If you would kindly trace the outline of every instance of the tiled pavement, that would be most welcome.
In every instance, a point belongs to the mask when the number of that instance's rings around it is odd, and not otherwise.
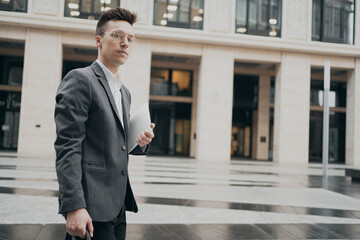
[[[249,161],[213,162],[204,162],[183,158],[131,157],[129,169],[130,177],[139,207],[139,214],[127,213],[128,225],[127,240],[165,240],[260,239],[360,239],[360,183],[352,182],[349,178],[344,176],[344,165],[330,165],[329,178],[323,178],[320,164],[306,167],[292,166],[280,166],[274,163]],[[53,159],[36,159],[4,155],[0,157],[0,239],[50,239],[55,240],[64,239],[65,227],[63,218],[57,214],[57,193],[58,188]]]

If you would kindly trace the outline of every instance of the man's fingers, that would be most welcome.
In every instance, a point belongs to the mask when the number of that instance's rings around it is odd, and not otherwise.
[[[154,134],[152,132],[146,131],[145,130],[144,135],[149,138],[153,138],[154,136]]]
[[[94,229],[93,226],[92,221],[90,218],[87,223],[87,228],[89,232],[91,238],[92,236],[93,238],[93,233]]]
[[[155,124],[153,123],[151,123],[150,126],[153,130],[155,128]]]

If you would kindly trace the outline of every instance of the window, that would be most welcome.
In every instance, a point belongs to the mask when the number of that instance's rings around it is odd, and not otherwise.
[[[258,35],[276,37],[280,37],[281,33],[281,0],[237,0],[236,9],[236,33]]]
[[[158,130],[155,130],[155,134],[160,137],[153,140],[151,154],[158,155],[180,155],[189,156],[190,152],[191,130],[192,92],[192,85],[193,71],[189,70],[181,70],[165,68],[151,68],[150,99],[150,108],[151,118],[156,125]]]
[[[332,69],[330,79],[331,77],[329,97],[329,105],[330,109],[329,116],[329,163],[345,163],[345,156],[346,148],[345,150],[346,130],[346,105],[347,85],[346,81],[347,71],[342,69]],[[323,114],[323,96],[324,98],[323,89],[323,68],[312,68],[311,71],[310,107],[309,145],[309,162],[322,162]]]
[[[186,28],[197,29],[203,29],[204,0],[155,0],[154,5],[154,17],[153,24],[158,25],[172,27]]]
[[[27,12],[27,0],[0,0],[0,10],[10,11],[19,12]]]
[[[354,11],[355,7],[354,0],[314,0],[313,3],[312,26],[312,40],[319,41],[339,43],[354,44],[354,24],[355,16]]]
[[[92,19],[90,20],[98,19],[102,13],[111,8],[119,7],[120,5],[120,1],[118,0],[66,0],[65,3],[65,16],[69,17],[73,17],[87,19]]]
[[[177,96],[183,96],[192,97],[192,72],[190,71],[179,70],[165,69],[157,69],[153,68],[151,72],[151,76],[150,95],[154,95]]]

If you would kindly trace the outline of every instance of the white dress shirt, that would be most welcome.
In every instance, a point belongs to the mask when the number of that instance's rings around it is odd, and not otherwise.
[[[100,66],[104,72],[105,74],[105,76],[109,84],[117,109],[120,119],[122,125],[124,128],[123,117],[122,105],[121,94],[120,89],[121,89],[123,82],[123,81],[119,73],[118,73],[115,75],[102,63],[97,59],[96,61]]]

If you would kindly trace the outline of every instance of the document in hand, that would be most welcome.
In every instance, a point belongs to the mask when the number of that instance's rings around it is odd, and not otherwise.
[[[136,139],[139,135],[141,133],[145,131],[149,131],[152,132],[152,130],[150,126],[151,122],[148,103],[146,103],[142,105],[142,107],[134,114],[133,114],[130,120],[130,127],[129,142],[128,140],[129,146],[129,152],[130,152],[137,146]]]

